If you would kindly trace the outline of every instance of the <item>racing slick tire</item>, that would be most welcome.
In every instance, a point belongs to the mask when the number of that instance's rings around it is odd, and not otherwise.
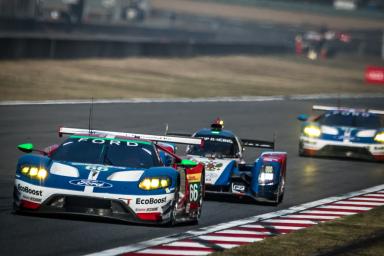
[[[283,201],[285,189],[285,176],[282,176],[280,180],[280,181],[277,193],[275,200],[272,204],[272,205],[277,206]]]
[[[278,203],[281,203],[283,200],[285,191],[285,187],[286,179],[284,175],[281,180],[280,194],[278,199]]]
[[[166,222],[165,225],[171,227],[176,225],[177,221],[177,210],[179,198],[179,192],[178,189],[175,193],[175,197],[173,205],[171,209],[170,217],[169,221]]]
[[[303,143],[301,142],[299,142],[298,151],[298,155],[302,157],[306,157],[308,156],[305,152],[305,151],[303,147]]]

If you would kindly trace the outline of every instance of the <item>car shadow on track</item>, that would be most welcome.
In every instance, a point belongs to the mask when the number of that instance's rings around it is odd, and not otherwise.
[[[264,202],[257,201],[251,198],[247,197],[236,196],[230,195],[220,195],[210,194],[206,194],[204,198],[204,200],[209,201],[213,201],[230,203],[241,204],[251,204],[264,206],[268,206],[277,207],[276,205],[272,203]]]
[[[12,215],[29,217],[47,219],[57,219],[75,221],[105,224],[123,225],[132,226],[157,227],[160,228],[168,228],[172,226],[165,224],[138,223],[130,222],[116,219],[100,216],[89,216],[73,214],[47,213],[39,213],[17,212],[11,212]],[[198,225],[195,223],[184,222],[186,223],[177,223],[172,227],[193,226]]]

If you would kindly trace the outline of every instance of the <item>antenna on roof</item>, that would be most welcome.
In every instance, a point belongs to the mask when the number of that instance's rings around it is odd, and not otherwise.
[[[167,122],[165,125],[165,135],[167,135],[168,134],[169,126]]]
[[[93,110],[93,98],[92,96],[91,101],[89,113],[89,124],[88,128],[90,134],[92,130],[92,126]]]

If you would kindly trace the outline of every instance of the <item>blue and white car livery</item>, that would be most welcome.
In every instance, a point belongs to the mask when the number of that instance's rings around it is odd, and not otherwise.
[[[195,222],[200,218],[204,184],[204,167],[189,160],[180,158],[161,144],[165,142],[189,144],[200,144],[201,140],[193,138],[182,138],[167,136],[160,136],[68,128],[60,128],[59,134],[71,134],[61,145],[55,145],[43,150],[34,149],[33,145],[28,143],[17,146],[21,151],[28,153],[34,151],[40,154],[28,154],[21,156],[17,163],[14,194],[14,207],[16,211],[35,213],[51,213],[85,215],[110,218],[139,223],[172,224],[185,221],[190,222]],[[160,150],[174,158],[172,166],[165,166],[159,156]]]
[[[303,114],[299,115],[298,119],[303,122],[299,142],[299,155],[304,156],[320,156],[343,157],[365,159],[369,160],[384,161],[384,123],[383,119],[384,111],[378,110],[369,110],[315,105],[312,110],[324,111],[321,115],[310,116]]]
[[[285,188],[287,154],[284,152],[278,152],[274,151],[274,142],[246,139],[240,139],[231,131],[223,129],[223,120],[217,119],[211,126],[211,128],[204,128],[193,134],[193,137],[198,138],[203,140],[203,146],[193,145],[188,146],[187,151],[187,156],[193,161],[205,164],[205,193],[210,194],[234,195],[234,196],[251,198],[257,201],[279,204],[283,199]],[[244,147],[266,148],[270,150],[260,154],[253,163],[247,164],[244,159]],[[174,133],[173,134],[185,135],[186,134]]]

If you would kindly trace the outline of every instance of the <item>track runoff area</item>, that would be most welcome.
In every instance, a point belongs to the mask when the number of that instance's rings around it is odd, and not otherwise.
[[[364,212],[380,206],[384,205],[384,184],[381,185],[343,195],[324,199],[296,206],[283,210],[225,223],[164,237],[162,237],[136,244],[124,246],[86,255],[89,256],[107,256],[111,255],[140,256],[191,255],[207,255],[214,252],[232,248],[263,240],[269,237],[286,234],[298,230],[313,226],[319,223],[330,221],[345,216]]]

